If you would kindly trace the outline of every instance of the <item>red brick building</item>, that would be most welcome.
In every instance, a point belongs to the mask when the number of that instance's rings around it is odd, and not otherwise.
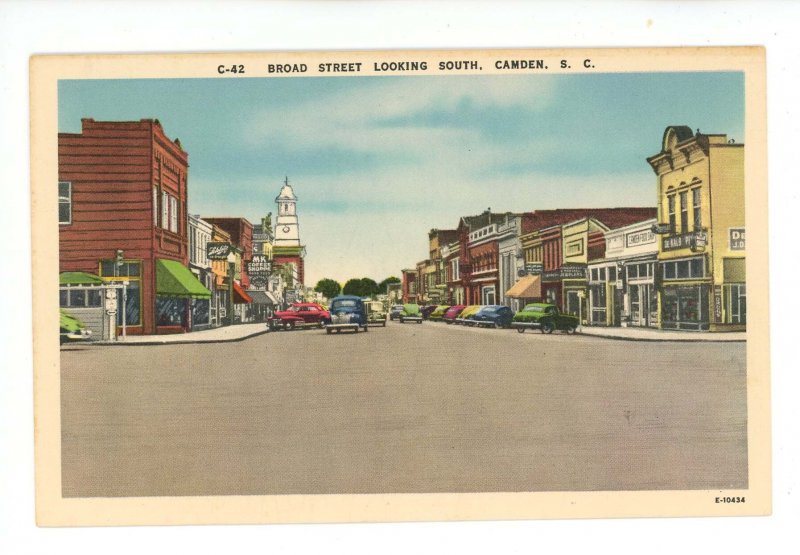
[[[230,242],[240,251],[241,255],[240,283],[246,290],[250,285],[247,270],[248,264],[252,260],[253,252],[253,224],[246,219],[238,217],[202,217],[203,220],[221,229],[230,236]]]
[[[99,122],[92,119],[82,119],[82,133],[58,133],[59,184],[59,266],[61,272],[80,271],[98,275],[105,281],[126,282],[125,324],[130,334],[173,333],[187,331],[191,326],[191,298],[210,298],[210,293],[188,270],[188,234],[187,201],[188,156],[177,139],[169,140],[158,120],[147,119],[121,122]],[[123,311],[121,306],[116,321],[121,325]]]

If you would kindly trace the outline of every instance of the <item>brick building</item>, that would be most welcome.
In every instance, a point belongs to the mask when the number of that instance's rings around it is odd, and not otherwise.
[[[124,316],[128,334],[179,333],[191,329],[191,298],[210,298],[211,293],[189,272],[187,203],[188,155],[177,139],[168,138],[158,120],[148,119],[117,122],[82,119],[82,133],[58,133],[59,253],[60,272],[85,272],[98,275],[104,281],[124,284]],[[117,313],[117,324],[122,325],[123,311],[122,307]]]

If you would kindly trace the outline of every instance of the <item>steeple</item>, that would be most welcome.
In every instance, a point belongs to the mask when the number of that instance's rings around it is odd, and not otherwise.
[[[275,199],[278,210],[275,228],[275,246],[300,246],[298,218],[297,219],[296,208],[297,198],[286,176],[284,183],[278,195]]]

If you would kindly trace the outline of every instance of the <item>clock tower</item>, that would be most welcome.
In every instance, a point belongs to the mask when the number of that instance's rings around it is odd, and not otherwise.
[[[297,198],[294,192],[286,177],[284,184],[275,200],[278,209],[275,227],[275,235],[274,246],[300,246],[298,219],[296,211]]]
[[[304,267],[305,247],[300,243],[298,218],[296,211],[297,198],[289,182],[287,177],[275,201],[277,205],[277,217],[275,221],[274,241],[272,250],[274,265],[286,268],[291,276],[289,287],[294,289],[298,285],[302,286],[304,282]]]

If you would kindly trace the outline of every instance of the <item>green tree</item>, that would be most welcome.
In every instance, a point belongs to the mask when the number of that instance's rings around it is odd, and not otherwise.
[[[386,293],[387,289],[387,285],[391,283],[401,283],[401,279],[395,276],[388,277],[378,284],[378,287],[381,293]]]
[[[353,295],[361,297],[372,297],[380,292],[378,284],[373,279],[366,277],[361,278],[353,278],[347,281],[343,289],[343,293],[349,295]]]
[[[336,296],[341,292],[341,285],[335,280],[328,278],[324,278],[319,280],[314,288],[315,291],[320,293],[328,299],[331,299]]]
[[[342,292],[346,295],[351,295],[362,296],[362,287],[361,280],[357,278],[350,278],[345,284]]]

